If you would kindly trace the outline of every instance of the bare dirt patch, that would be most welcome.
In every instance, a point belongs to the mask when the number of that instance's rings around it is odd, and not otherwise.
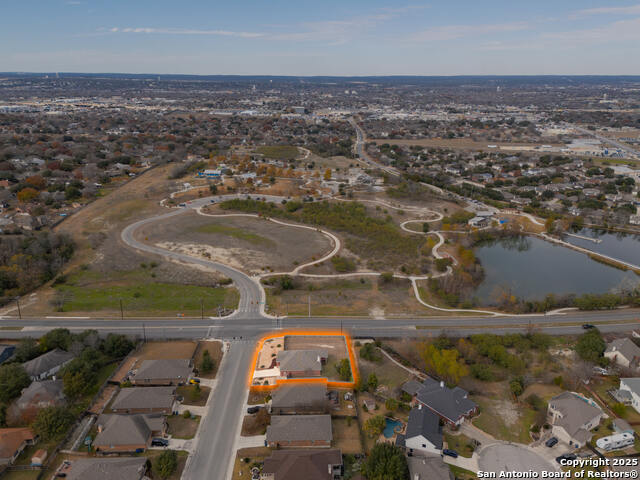
[[[353,454],[362,453],[363,449],[360,434],[357,418],[332,418],[333,442],[333,447],[338,448],[342,451],[343,454]]]
[[[267,427],[270,424],[270,415],[265,408],[261,408],[256,414],[246,415],[243,419],[241,434],[243,436],[265,435]]]
[[[139,360],[173,359],[191,359],[193,356],[197,346],[196,342],[190,341],[174,341],[170,342],[147,342],[142,346],[138,355],[137,356]]]
[[[210,387],[203,386],[199,388],[194,385],[185,385],[177,388],[176,390],[176,394],[183,397],[182,404],[186,406],[205,406],[209,395],[211,390]]]

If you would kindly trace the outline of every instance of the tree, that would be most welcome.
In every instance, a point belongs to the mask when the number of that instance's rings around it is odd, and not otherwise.
[[[428,223],[426,222],[425,221],[422,225],[422,229],[423,233],[428,233],[430,228]]]
[[[165,479],[172,475],[176,471],[178,463],[177,459],[177,455],[175,451],[171,450],[164,450],[161,455],[159,455],[155,466],[155,470],[161,478]]]
[[[31,382],[29,376],[21,364],[15,363],[0,366],[0,403],[7,403],[11,400],[19,395],[22,389],[28,386]]]
[[[381,415],[377,415],[370,418],[365,422],[364,428],[367,433],[372,437],[376,437],[382,433],[385,427],[386,423],[385,418]]]
[[[134,343],[124,335],[110,333],[103,342],[101,350],[108,356],[112,358],[121,358],[126,356],[134,347]]]
[[[348,359],[343,359],[335,366],[341,380],[345,381],[349,381],[352,379],[351,368],[350,363]]]
[[[17,199],[22,203],[30,202],[31,201],[38,197],[39,193],[36,189],[30,187],[26,187],[17,193]]]
[[[72,424],[75,418],[72,412],[65,407],[45,407],[39,411],[32,426],[33,430],[45,441],[53,439],[58,439],[64,435]]]
[[[436,376],[442,379],[451,385],[457,384],[461,378],[469,375],[469,369],[459,357],[459,353],[457,349],[453,348],[449,349],[438,349],[435,345],[428,343],[423,348],[421,355],[425,363],[425,368],[427,372]]]
[[[510,389],[513,395],[517,397],[519,397],[524,391],[524,380],[522,376],[518,376],[510,381]]]
[[[46,352],[58,348],[68,351],[72,342],[72,335],[68,329],[62,328],[57,328],[50,331],[40,339],[40,346],[42,351]]]
[[[209,188],[210,193],[214,195],[218,193],[218,189],[217,185],[213,184],[211,184],[210,183]]]
[[[359,353],[360,357],[368,361],[378,363],[382,360],[382,356],[373,342],[370,342],[363,345],[360,349]]]
[[[209,351],[205,349],[203,353],[202,361],[201,362],[200,367],[200,371],[203,373],[210,373],[213,369],[215,365],[210,355]]]
[[[575,349],[578,354],[583,360],[595,363],[599,362],[606,348],[606,345],[599,331],[594,328],[583,334],[578,340]]]
[[[32,338],[26,338],[22,339],[15,349],[13,359],[20,363],[23,363],[32,359],[38,356],[40,352],[39,346],[36,340]]]
[[[330,180],[332,175],[331,169],[329,168],[328,167],[325,171],[324,176],[324,180]]]
[[[361,472],[369,480],[410,480],[409,471],[406,458],[402,449],[388,442],[383,442],[375,445],[366,461],[362,466]]]
[[[375,391],[378,385],[378,380],[377,376],[373,371],[368,377],[367,384],[368,388],[372,391]]]
[[[398,409],[398,402],[394,399],[392,398],[388,398],[385,402],[385,406],[387,410],[392,412]]]

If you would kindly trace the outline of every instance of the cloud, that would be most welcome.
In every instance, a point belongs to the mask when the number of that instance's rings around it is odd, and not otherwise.
[[[604,7],[585,9],[574,12],[571,16],[573,19],[586,16],[597,15],[633,15],[640,14],[640,3],[632,6],[616,7]]]
[[[635,41],[640,40],[640,17],[629,20],[621,20],[595,28],[549,33],[542,34],[542,38],[580,45],[591,43],[599,43],[622,42]]]
[[[497,33],[520,31],[530,29],[529,25],[525,22],[512,22],[514,23],[471,25],[450,25],[435,27],[415,33],[409,36],[408,40],[414,42],[420,42],[445,41],[458,39],[466,37],[492,34]]]
[[[113,27],[108,29],[109,32],[114,33],[154,34],[165,35],[199,35],[222,36],[246,38],[256,38],[263,37],[264,33],[222,30],[192,29],[168,28],[138,27]]]

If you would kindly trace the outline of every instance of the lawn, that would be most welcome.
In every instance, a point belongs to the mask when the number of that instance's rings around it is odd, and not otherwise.
[[[361,377],[365,382],[371,373],[375,373],[382,393],[383,395],[393,397],[400,386],[410,379],[412,375],[404,369],[398,366],[382,353],[380,353],[381,359],[379,362],[371,362],[363,359],[359,354],[360,347],[356,353],[358,360]]]
[[[230,236],[236,239],[243,240],[256,245],[275,246],[275,243],[270,239],[260,235],[227,225],[211,223],[212,224],[203,225],[195,228],[195,231],[202,233],[220,234]]]
[[[176,388],[176,395],[184,397],[182,404],[186,406],[205,406],[211,389],[205,386],[200,387],[200,392],[198,393],[195,385],[186,385]]]
[[[239,297],[237,290],[233,288],[217,287],[213,288],[208,287],[165,283],[148,282],[129,285],[97,284],[92,286],[67,284],[56,287],[61,298],[62,312],[120,311],[120,300],[125,315],[155,312],[194,315],[200,315],[202,301],[206,315],[217,315],[217,309],[220,305],[230,309],[237,308]]]
[[[333,442],[333,447],[341,450],[345,454],[351,454],[362,453],[363,449],[360,434],[358,422],[356,418],[347,417],[349,418],[332,418]]]
[[[296,146],[262,146],[257,148],[256,152],[268,158],[284,160],[292,160],[296,158],[300,155],[300,152]]]
[[[450,433],[445,432],[444,437],[447,443],[447,448],[457,451],[459,455],[464,457],[471,458],[475,449],[473,445],[472,439],[463,434],[454,435]]]
[[[182,439],[192,439],[196,434],[200,421],[200,417],[196,416],[193,418],[185,418],[181,415],[167,416],[168,432],[173,438]]]
[[[175,472],[164,480],[180,480],[188,456],[188,452],[184,451],[176,451],[177,455],[178,464]],[[142,455],[152,461],[151,473],[156,469],[157,461],[157,457],[161,455],[165,450],[148,450]],[[159,475],[152,475],[151,478],[159,478]]]

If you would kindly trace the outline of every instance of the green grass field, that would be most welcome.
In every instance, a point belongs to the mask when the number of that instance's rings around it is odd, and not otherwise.
[[[120,311],[120,300],[126,313],[133,313],[142,312],[149,313],[160,312],[171,313],[200,314],[202,300],[205,312],[209,315],[220,305],[234,310],[237,306],[239,298],[238,292],[234,288],[193,286],[176,284],[150,282],[130,285],[83,286],[71,285],[63,285],[56,287],[61,298],[62,312]]]
[[[219,234],[228,236],[254,244],[259,245],[275,246],[275,244],[272,240],[260,235],[248,232],[244,230],[226,225],[211,223],[213,224],[202,225],[194,230],[201,233]]]
[[[300,152],[297,147],[293,146],[264,146],[256,148],[256,152],[263,155],[268,158],[286,160],[292,160],[299,156]]]

